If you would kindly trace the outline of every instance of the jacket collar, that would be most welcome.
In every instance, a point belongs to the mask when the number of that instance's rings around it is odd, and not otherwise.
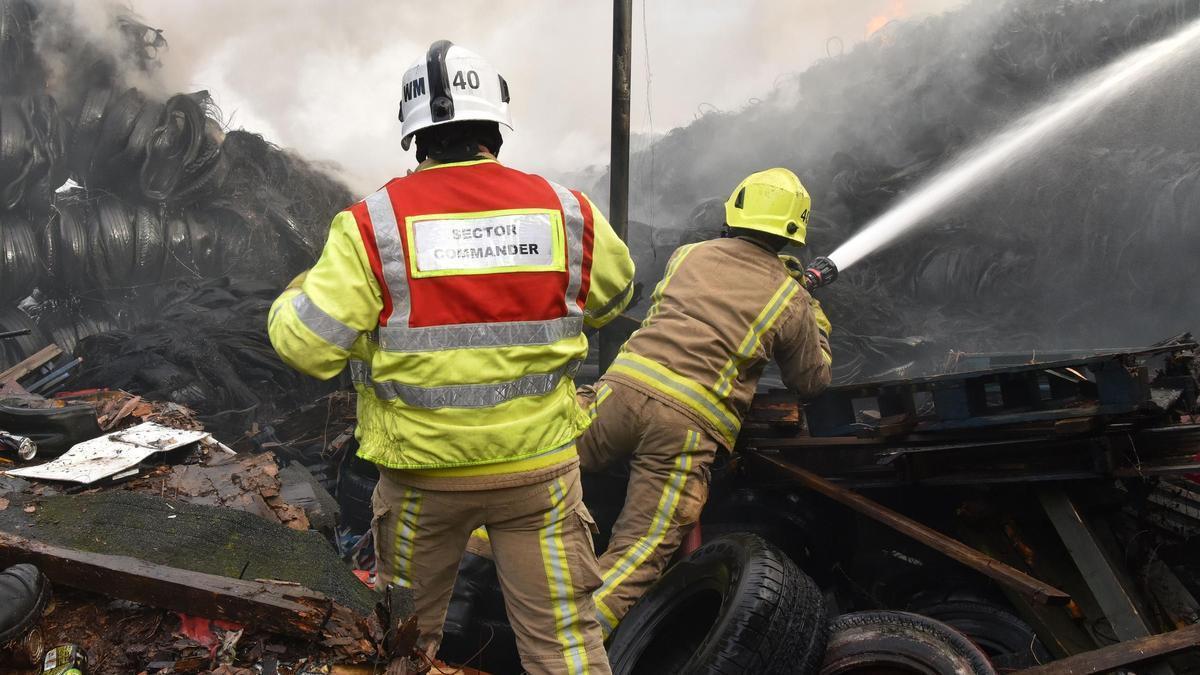
[[[456,166],[466,166],[487,163],[499,163],[495,156],[486,150],[481,150],[475,159],[456,162],[444,163],[428,158],[419,164],[414,172],[437,168],[442,168]]]

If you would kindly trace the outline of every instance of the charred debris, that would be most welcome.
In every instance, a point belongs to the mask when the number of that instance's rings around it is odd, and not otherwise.
[[[1097,673],[1138,664],[1139,672],[1200,672],[1193,654],[1200,618],[1200,430],[1196,344],[1187,334],[1142,350],[1128,348],[1187,330],[1200,313],[1191,263],[1200,251],[1200,146],[1189,118],[1200,86],[1192,73],[1149,112],[1132,108],[1048,156],[1036,175],[1009,181],[919,238],[857,268],[821,297],[835,321],[835,387],[807,407],[764,386],[734,456],[714,472],[711,497],[690,551],[622,625],[609,646],[616,672],[671,672],[744,619],[674,603],[671,591],[724,536],[781,563],[793,612],[772,627],[779,671],[846,672],[872,663],[870,633],[881,625],[906,639],[907,658],[970,672]],[[84,34],[62,2],[0,0],[0,469],[23,470],[61,461],[86,442],[132,446],[147,427],[201,435],[105,472],[68,466],[83,481],[0,475],[0,564],[36,561],[55,582],[56,607],[9,660],[64,642],[82,646],[95,673],[174,672],[268,673],[369,672],[413,646],[403,596],[376,606],[369,521],[374,468],[354,456],[354,400],[347,382],[318,383],[297,375],[276,358],[263,329],[269,304],[287,281],[312,263],[330,218],[353,197],[329,172],[247,131],[226,129],[207,92],[170,92],[158,75],[167,37],[128,13]],[[819,203],[809,240],[830,248],[968,143],[1075,76],[1200,15],[1200,0],[970,3],[941,17],[891,24],[851,51],[831,38],[828,57],[737,112],[709,110],[633,155],[632,247],[643,284],[654,284],[676,245],[715,235],[724,215],[717,200],[739,176],[769,163],[796,169]],[[459,572],[442,657],[502,674],[517,666],[493,567],[473,559]],[[622,506],[623,474],[586,476],[589,506],[603,526]],[[657,634],[653,617],[680,611],[672,634]]]

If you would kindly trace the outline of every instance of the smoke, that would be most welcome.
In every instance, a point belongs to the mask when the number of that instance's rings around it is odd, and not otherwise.
[[[877,374],[883,367],[916,359],[922,343],[941,356],[947,349],[1044,351],[1061,348],[1126,347],[1146,344],[1200,326],[1200,302],[1191,270],[1200,250],[1200,142],[1192,122],[1200,96],[1200,69],[1185,66],[1173,69],[1062,142],[1040,147],[1036,160],[1011,177],[996,176],[979,197],[931,217],[919,236],[866,260],[819,294],[833,319],[843,365],[865,354],[870,362],[841,373],[843,379]],[[1023,0],[1002,3],[978,2],[933,18],[892,22],[843,56],[822,60],[739,109],[708,113],[687,127],[674,130],[632,159],[633,218],[654,224],[658,238],[666,227],[716,232],[724,216],[718,204],[747,173],[772,165],[795,169],[813,195],[815,210],[808,240],[817,253],[827,253],[942,166],[1080,78],[1139,46],[1166,36],[1200,14],[1196,0],[1073,0],[1051,3]],[[905,338],[883,348],[880,338]]]
[[[631,228],[643,282],[653,283],[673,243],[713,232],[721,223],[720,199],[747,173],[771,166],[787,166],[799,174],[815,198],[809,243],[826,253],[945,163],[1085,74],[1199,16],[1200,0],[1010,0],[1006,2],[943,0],[757,0],[735,4],[642,0],[634,4],[632,216],[651,225]],[[934,218],[921,235],[853,269],[821,296],[834,320],[842,379],[869,376],[912,357],[914,344],[959,349],[1035,349],[1140,345],[1198,324],[1200,301],[1189,272],[1200,250],[1200,147],[1193,121],[1200,90],[1200,69],[1190,69],[1109,111],[1106,119],[1042,154],[1024,173],[996,182],[983,197]],[[401,150],[395,111],[400,74],[433,40],[444,37],[469,46],[494,62],[512,85],[515,132],[506,136],[505,162],[566,180],[606,203],[612,9],[606,3],[493,1],[408,5],[366,2],[178,1],[142,7],[144,23],[163,29],[170,42],[159,67],[111,63],[124,51],[111,44],[99,61],[136,85],[168,91],[211,90],[228,126],[254,129],[310,158],[336,162],[338,175],[362,195],[414,165],[412,155]],[[78,0],[57,0],[81,27],[111,26],[112,11]],[[48,77],[56,83],[80,74],[52,63]]]
[[[400,78],[408,64],[421,56],[431,42],[442,37],[468,46],[493,61],[510,83],[515,132],[507,134],[503,158],[513,166],[565,179],[582,167],[607,164],[611,81],[611,3],[581,1],[474,0],[451,3],[308,2],[211,0],[174,2],[141,6],[146,22],[165,30],[171,49],[164,57],[164,76],[177,89],[209,89],[233,126],[252,128],[306,156],[336,162],[354,189],[363,194],[415,165],[411,152],[401,151],[396,113]],[[836,36],[832,49],[848,48],[864,38],[869,20],[893,7],[893,0],[758,0],[734,3],[697,3],[684,0],[637,0],[634,6],[633,131],[657,134],[692,121],[700,108],[735,109],[770,90],[779,76],[800,71],[827,53],[827,40]],[[909,0],[905,11],[916,17],[957,5],[961,0]]]

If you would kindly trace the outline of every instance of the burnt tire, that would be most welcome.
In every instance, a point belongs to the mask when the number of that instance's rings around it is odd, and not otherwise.
[[[945,624],[922,615],[895,611],[867,611],[842,615],[832,622],[830,636],[821,674],[896,672],[929,675],[995,675],[995,671],[982,651],[963,635]]]
[[[608,645],[614,675],[635,675],[664,673],[722,675],[749,673],[807,674],[818,672],[827,639],[827,619],[824,599],[817,585],[777,548],[755,534],[737,533],[709,541],[671,569],[633,606],[619,624]]]

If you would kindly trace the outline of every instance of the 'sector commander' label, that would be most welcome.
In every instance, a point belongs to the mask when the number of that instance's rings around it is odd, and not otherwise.
[[[411,246],[415,252],[416,269],[418,273],[518,269],[548,269],[556,263],[554,231],[558,220],[554,212],[535,212],[454,218],[418,220],[411,222]]]

